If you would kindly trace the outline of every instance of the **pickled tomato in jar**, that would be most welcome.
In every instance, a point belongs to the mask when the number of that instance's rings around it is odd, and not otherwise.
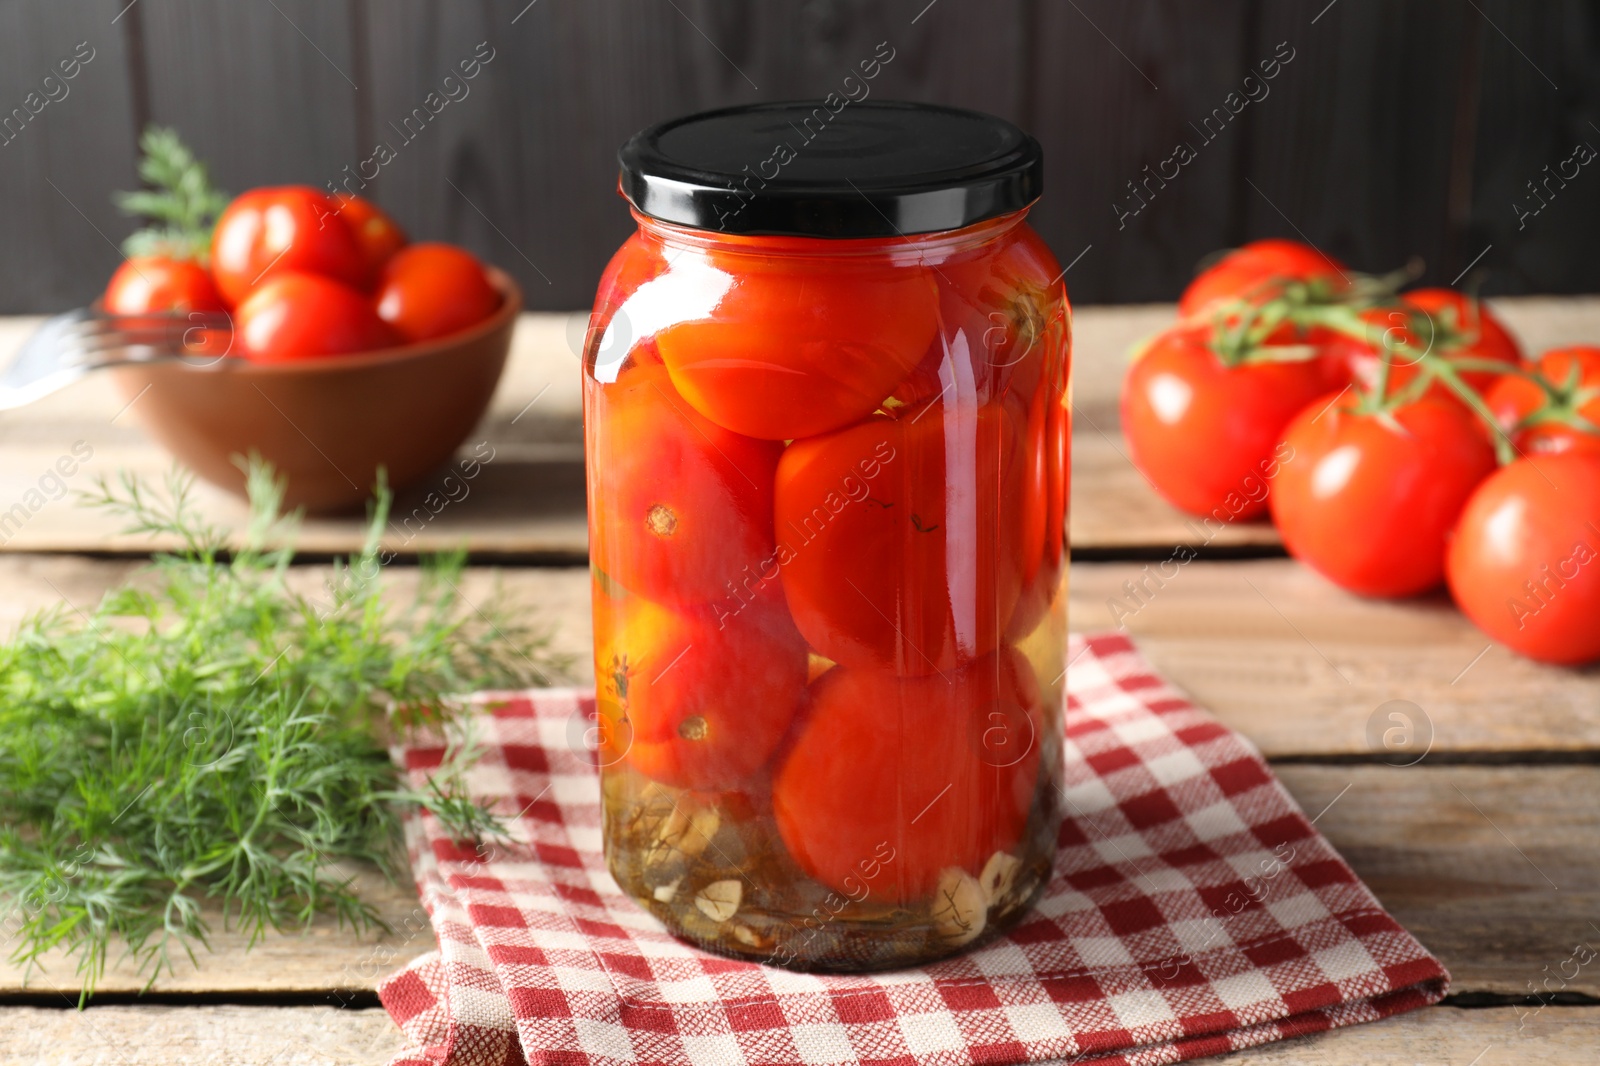
[[[1025,220],[1042,184],[1040,146],[1008,122],[943,106],[874,102],[753,105],[680,118],[642,131],[622,148],[620,188],[638,224],[602,276],[584,355],[584,410],[600,771],[607,861],[620,886],[679,936],[725,954],[802,969],[848,971],[916,965],[975,945],[1017,922],[1048,878],[1060,821],[1069,427],[1070,310],[1057,261]]]

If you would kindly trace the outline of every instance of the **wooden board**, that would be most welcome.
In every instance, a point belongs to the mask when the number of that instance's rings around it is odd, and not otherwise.
[[[381,1009],[343,1010],[332,1007],[269,1007],[235,1006],[143,1007],[115,1006],[81,1012],[35,1008],[12,1009],[0,1036],[0,1056],[9,1061],[68,1066],[215,1066],[382,1066],[401,1046],[400,1034]],[[1372,1063],[1448,1063],[1457,1066],[1536,1062],[1544,1066],[1591,1066],[1600,1032],[1600,1007],[1550,1007],[1533,1016],[1524,1007],[1469,1010],[1440,1006],[1371,1024],[1342,1029],[1207,1060],[1220,1066],[1365,1066]]]
[[[1084,0],[1072,4],[1037,4],[1033,106],[1028,126],[1044,148],[1050,190],[1033,213],[1064,267],[1083,254],[1064,279],[1068,290],[1079,301],[1170,299],[1184,287],[1201,257],[1244,240],[1237,215],[1227,207],[1248,147],[1245,130],[1231,125],[1208,144],[1188,125],[1218,107],[1258,58],[1244,51],[1252,6],[1242,0],[1218,0],[1202,9],[1182,4],[1140,5],[1108,0]],[[1178,142],[1191,142],[1197,154],[1187,165],[1169,164],[1165,181],[1159,168],[1173,156]]]
[[[1482,82],[1476,126],[1477,151],[1470,190],[1469,255],[1488,249],[1480,265],[1487,269],[1488,291],[1544,291],[1558,275],[1567,292],[1600,288],[1600,261],[1582,258],[1558,265],[1556,257],[1574,232],[1593,233],[1600,228],[1600,173],[1593,164],[1573,164],[1575,146],[1585,143],[1591,161],[1600,148],[1600,84],[1593,75],[1600,63],[1600,39],[1591,31],[1596,13],[1582,0],[1563,0],[1534,7],[1511,0],[1479,0]]]
[[[1600,668],[1573,670],[1537,665],[1491,644],[1440,599],[1398,604],[1375,603],[1344,594],[1288,560],[1187,564],[1159,590],[1141,563],[1073,564],[1068,608],[1074,630],[1101,632],[1122,621],[1161,672],[1275,760],[1410,761],[1410,753],[1382,749],[1389,712],[1398,709],[1416,721],[1415,745],[1424,745],[1431,726],[1432,740],[1428,763],[1527,760],[1590,763],[1600,749]],[[555,647],[572,658],[575,681],[592,682],[587,572],[582,569],[471,570],[462,591],[474,603],[490,595],[496,583],[511,602],[554,630]],[[43,556],[0,557],[0,632],[10,633],[22,614],[66,599],[81,608],[91,607],[108,586],[130,572],[130,563]],[[1137,613],[1112,612],[1106,602],[1131,605],[1124,584],[1155,590]],[[417,575],[412,568],[396,567],[389,574],[400,590]],[[1368,736],[1374,720],[1384,727]],[[1412,706],[1385,708],[1393,700]]]
[[[1516,996],[1565,955],[1600,905],[1600,766],[1441,766],[1485,748],[1511,760],[1522,750],[1588,761],[1600,747],[1600,684],[1595,673],[1548,671],[1486,656],[1452,687],[1442,668],[1465,645],[1451,634],[1466,624],[1445,613],[1318,597],[1294,563],[1278,560],[1249,563],[1193,563],[1130,623],[1159,669],[1278,761],[1279,776],[1300,803],[1380,897],[1454,972],[1459,990]],[[218,935],[219,953],[156,984],[168,992],[304,993],[361,988],[428,945],[415,931],[415,901],[403,887],[379,889],[374,897],[399,931],[394,936],[361,938],[320,924],[309,937],[274,938],[247,956],[238,936]],[[84,605],[131,569],[127,562],[25,556],[0,560],[5,626],[24,608],[65,599]],[[588,681],[587,575],[578,569],[533,569],[500,573],[503,591],[557,631],[558,649],[573,655],[575,680]],[[1366,746],[1366,727],[1372,712],[1389,699],[1407,700],[1423,710],[1435,728],[1433,751],[1416,767],[1382,765],[1389,753]],[[1073,568],[1074,625],[1101,628],[1094,611],[1099,594],[1139,575],[1131,564],[1081,564]],[[72,968],[58,961],[35,980],[34,989],[73,990]],[[474,569],[462,590],[474,602],[487,595],[496,575]],[[1360,687],[1347,696],[1321,654],[1353,673],[1361,662]],[[107,976],[105,990],[134,991],[144,980],[123,967]],[[1600,996],[1600,972],[1583,972],[1570,990]],[[0,996],[21,992],[21,973],[0,967]],[[399,567],[390,573],[400,592],[416,572]],[[1332,757],[1347,757],[1354,765],[1302,765]],[[297,579],[314,583],[319,572],[310,569]]]
[[[1013,114],[1024,95],[1024,70],[1015,60],[1025,33],[1023,4],[949,4],[912,24],[925,0],[902,0],[846,10],[834,5],[764,4],[736,10],[708,5],[642,5],[615,0],[574,5],[514,3],[480,8],[448,7],[412,1],[384,6],[384,17],[371,19],[370,46],[375,85],[363,98],[378,138],[482,42],[496,55],[464,99],[446,106],[424,136],[403,144],[372,189],[416,233],[463,243],[517,274],[532,308],[555,310],[588,305],[605,263],[633,226],[624,203],[614,195],[617,147],[641,127],[685,112],[757,101],[823,97],[887,41],[895,56],[868,88],[876,96],[948,102]]]
[[[143,43],[147,121],[175,127],[199,157],[208,161],[214,180],[233,194],[255,186],[294,183],[322,188],[346,166],[364,157],[356,107],[366,80],[357,5],[353,0],[277,0],[264,4],[187,3],[182,0],[142,0],[126,17],[138,20]]]
[[[135,125],[129,90],[131,75],[125,25],[111,23],[117,9],[105,4],[47,4],[0,4],[0,118],[10,123],[0,126],[0,191],[8,208],[0,214],[0,313],[56,311],[86,303],[99,293],[121,260],[116,244],[130,228],[109,200],[110,191],[135,187]],[[71,79],[61,79],[60,61],[73,59],[75,51],[88,59]],[[27,121],[19,123],[12,109],[21,110]]]
[[[1346,593],[1288,559],[1217,563],[1073,564],[1070,609],[1073,628],[1088,631],[1122,626],[1136,638],[1158,669],[1275,759],[1376,758],[1392,710],[1416,719],[1416,742],[1423,745],[1431,723],[1433,757],[1450,759],[1589,758],[1600,746],[1600,668],[1575,670],[1539,665],[1490,642],[1439,594],[1401,603],[1366,600]]]
[[[439,500],[442,478],[426,482],[398,500],[389,546],[405,554],[467,546],[478,558],[570,562],[584,559],[587,542],[583,495],[580,377],[575,351],[583,335],[584,315],[525,315],[519,324],[507,373],[484,421],[463,447],[463,454],[494,455],[464,497],[434,512],[426,500],[431,490]],[[1080,551],[1155,553],[1178,544],[1211,549],[1270,548],[1278,543],[1275,532],[1265,523],[1230,526],[1211,533],[1164,503],[1131,465],[1117,419],[1117,396],[1129,348],[1173,320],[1169,306],[1081,309],[1075,314],[1073,546]],[[83,488],[94,477],[125,469],[158,479],[170,468],[170,459],[139,429],[137,403],[130,410],[106,379],[90,378],[24,409],[0,413],[0,512],[23,497],[58,459],[81,440],[95,453],[68,487]],[[0,552],[36,551],[148,552],[152,541],[121,538],[118,523],[55,500],[33,513],[20,528],[0,530]],[[1530,350],[1600,338],[1600,298],[1532,298],[1503,300],[1496,305]],[[349,519],[317,519],[304,524],[303,549],[323,555],[350,551],[359,544],[360,523]],[[204,513],[220,523],[237,526],[244,518],[243,505],[223,492],[200,486]],[[7,359],[38,322],[34,319],[0,319],[0,359]]]
[[[100,56],[69,100],[42,113],[33,159],[10,147],[0,159],[0,196],[28,208],[0,221],[0,311],[54,311],[92,295],[118,260],[79,208],[117,240],[127,229],[105,197],[133,181],[137,132],[149,120],[176,125],[231,190],[286,181],[323,185],[366,167],[370,191],[418,237],[460,241],[520,276],[534,309],[558,310],[587,304],[604,263],[630,226],[615,189],[616,148],[645,124],[686,112],[761,100],[823,98],[884,42],[896,55],[869,87],[873,97],[950,103],[997,113],[1036,133],[1046,148],[1045,191],[1034,220],[1065,262],[1093,246],[1067,279],[1079,299],[1122,302],[1173,298],[1201,256],[1257,236],[1301,235],[1372,270],[1425,256],[1436,280],[1448,281],[1483,249],[1493,291],[1594,291],[1600,271],[1585,242],[1599,211],[1586,170],[1534,226],[1521,227],[1511,203],[1592,131],[1597,99],[1592,11],[1580,0],[1532,5],[1484,0],[1474,8],[1438,0],[1326,0],[1052,4],[1026,0],[892,0],[876,4],[790,0],[757,5],[590,3],[433,4],[423,0],[275,0],[271,3],[113,0],[108,4],[14,4],[0,19],[0,112],[9,114],[64,46],[90,39]],[[1120,224],[1112,205],[1168,159],[1181,139],[1198,149],[1130,225]],[[1265,96],[1244,82],[1282,41],[1297,51]],[[1213,141],[1190,127],[1230,103],[1229,92],[1257,94]],[[444,81],[482,43],[497,56],[463,95]],[[410,133],[402,127],[431,91],[453,99]],[[393,160],[373,166],[378,141],[395,150]],[[72,196],[70,204],[42,181],[47,174]]]
[[[1274,235],[1309,240],[1358,269],[1378,273],[1402,269],[1413,256],[1425,263],[1427,283],[1448,285],[1482,245],[1461,253],[1464,212],[1452,217],[1452,193],[1469,192],[1478,74],[1466,48],[1482,19],[1472,8],[1446,0],[1415,0],[1327,5],[1327,0],[1262,4],[1251,55],[1271,55],[1281,42],[1296,57],[1270,85],[1271,94],[1246,109],[1251,140],[1250,164],[1235,190],[1244,231],[1254,236]],[[1307,172],[1339,174],[1339,181],[1305,182]],[[1412,42],[1425,37],[1431,44],[1419,50]]]

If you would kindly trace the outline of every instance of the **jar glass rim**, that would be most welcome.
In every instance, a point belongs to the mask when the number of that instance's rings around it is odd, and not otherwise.
[[[931,257],[940,258],[996,240],[1023,223],[1031,209],[1032,205],[958,228],[913,234],[846,238],[781,235],[731,234],[663,221],[629,206],[640,231],[660,241],[665,247],[769,258],[827,258],[878,257],[925,261]]]

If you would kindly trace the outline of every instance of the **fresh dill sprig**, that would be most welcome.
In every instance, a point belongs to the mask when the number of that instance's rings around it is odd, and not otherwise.
[[[207,940],[203,901],[219,903],[223,919],[259,936],[329,914],[360,929],[384,923],[352,886],[349,863],[369,861],[393,876],[402,870],[398,817],[408,805],[425,806],[463,839],[502,835],[505,829],[460,788],[460,771],[474,751],[453,724],[451,697],[481,687],[520,687],[563,669],[546,636],[515,622],[498,600],[474,605],[461,596],[462,555],[424,562],[415,593],[399,606],[384,591],[377,540],[387,521],[389,493],[379,487],[363,552],[336,567],[321,586],[292,567],[294,520],[281,515],[282,488],[267,467],[254,462],[247,471],[252,516],[239,544],[203,520],[192,502],[190,478],[174,473],[161,490],[125,475],[115,484],[101,480],[84,502],[125,517],[130,531],[170,535],[182,545],[83,613],[68,604],[30,618],[0,650],[0,939],[14,962],[32,965],[55,948],[75,956],[84,1002],[103,975],[111,946],[120,941],[151,981]],[[418,727],[455,738],[444,766],[420,792],[406,788],[384,745]]]
[[[149,188],[113,194],[113,201],[123,213],[146,220],[146,225],[124,240],[122,249],[127,256],[158,254],[204,261],[209,257],[212,227],[229,200],[225,193],[213,186],[207,166],[196,157],[173,129],[152,125],[146,129],[139,140],[142,156],[137,173]]]

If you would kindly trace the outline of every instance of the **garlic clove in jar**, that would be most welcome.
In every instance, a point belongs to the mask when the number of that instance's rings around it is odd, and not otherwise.
[[[978,880],[964,870],[952,867],[941,872],[933,903],[932,916],[936,930],[941,939],[951,946],[959,946],[970,942],[982,933],[987,921],[987,902]]]
[[[718,923],[724,922],[733,917],[742,902],[742,883],[734,878],[709,883],[696,894],[695,905],[705,916]]]
[[[1006,852],[996,851],[988,860],[978,878],[986,904],[992,906],[999,900],[1008,895],[1015,884],[1017,874],[1020,867],[1020,860]]]

